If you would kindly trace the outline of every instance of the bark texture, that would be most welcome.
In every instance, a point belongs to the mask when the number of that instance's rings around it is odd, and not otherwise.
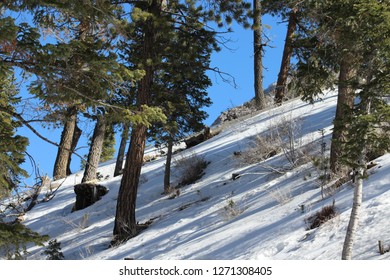
[[[330,167],[333,173],[342,173],[346,169],[340,162],[340,158],[344,149],[347,131],[347,120],[350,118],[354,104],[355,91],[353,83],[356,73],[354,62],[354,59],[350,53],[345,53],[341,60],[339,77],[338,80],[338,96],[336,112],[332,137],[330,156]]]
[[[84,174],[82,179],[82,183],[87,182],[93,181],[97,179],[97,169],[102,151],[105,134],[106,128],[106,121],[104,116],[105,115],[101,114],[97,116],[97,120],[94,131],[88,156]]]
[[[135,214],[136,206],[136,202],[139,180],[143,163],[143,158],[147,134],[147,126],[140,124],[134,126],[132,129],[129,151],[127,155],[124,171],[118,195],[115,222],[113,233],[114,237],[112,244],[117,245],[137,235],[141,227],[137,223]],[[154,78],[154,67],[152,62],[144,67],[145,73],[144,77],[141,79],[137,96],[137,103],[141,111],[143,105],[149,105],[151,99],[153,76]],[[152,18],[145,22],[144,31],[142,53],[145,60],[155,61],[155,44],[157,33],[158,32],[154,24],[154,19]],[[147,8],[147,12],[153,14],[154,18],[159,18],[161,13],[162,4],[162,0],[151,0]]]
[[[260,109],[265,108],[265,97],[263,87],[263,69],[262,60],[263,50],[262,33],[261,4],[261,0],[254,0],[254,8],[256,12],[254,19],[254,24],[257,28],[254,31],[254,86],[256,106]]]
[[[287,83],[288,75],[290,67],[290,61],[292,56],[293,50],[293,39],[294,33],[296,29],[297,23],[297,9],[292,9],[290,13],[284,48],[283,53],[280,71],[278,75],[277,83],[275,91],[275,104],[281,104],[285,98],[285,94],[287,89]]]
[[[361,208],[362,200],[364,171],[366,171],[362,165],[357,168],[357,174],[356,185],[354,191],[354,197],[351,214],[343,247],[342,254],[342,260],[352,260],[353,245],[356,238],[356,235],[359,223],[359,219]],[[360,158],[360,164],[365,164],[364,163],[364,156],[362,151],[362,155]]]
[[[74,107],[70,107],[67,112],[65,119],[64,127],[62,133],[59,147],[54,166],[53,176],[54,180],[58,180],[66,177],[67,175],[68,162],[71,154],[72,142],[77,120],[77,109]]]
[[[164,193],[168,194],[171,190],[170,182],[171,174],[171,166],[173,150],[173,142],[171,139],[168,143],[167,152],[166,162],[165,166],[164,179]]]
[[[75,152],[77,145],[82,133],[82,131],[77,125],[77,121],[75,127],[75,128],[72,141],[71,148],[71,153],[69,153],[69,157],[67,167],[67,175],[71,175],[72,173],[70,168],[72,155]]]
[[[129,137],[129,127],[127,124],[123,124],[123,129],[121,137],[121,141],[119,146],[118,153],[116,161],[116,163],[114,171],[114,177],[121,175],[123,172],[123,162],[125,158],[125,153],[127,141]]]

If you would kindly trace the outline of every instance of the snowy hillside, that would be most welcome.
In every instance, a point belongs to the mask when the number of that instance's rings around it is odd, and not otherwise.
[[[75,199],[73,186],[81,180],[82,172],[70,176],[64,181],[51,201],[37,205],[25,215],[24,223],[32,229],[60,242],[65,259],[218,259],[291,259],[295,260],[308,259],[340,259],[352,203],[353,186],[349,181],[331,193],[328,188],[323,199],[317,171],[310,160],[294,169],[282,152],[258,164],[249,164],[242,161],[238,155],[246,151],[253,143],[254,138],[282,121],[292,120],[299,125],[300,139],[295,139],[300,147],[308,146],[319,154],[321,147],[321,134],[318,130],[323,129],[328,148],[333,118],[335,113],[336,95],[331,92],[313,105],[296,100],[223,128],[220,133],[205,142],[176,154],[176,158],[194,155],[203,156],[209,163],[202,178],[195,183],[181,188],[180,195],[174,198],[161,194],[163,190],[163,175],[165,158],[161,157],[144,165],[138,197],[136,215],[140,223],[151,222],[150,226],[138,236],[115,248],[109,248],[113,230],[117,196],[121,177],[112,178],[114,163],[106,163],[98,170],[106,179],[99,183],[109,188],[109,193],[93,205],[83,210],[71,212]],[[375,167],[371,169],[369,179],[365,181],[361,220],[353,258],[366,260],[375,259],[390,259],[390,253],[381,255],[378,251],[378,240],[390,245],[390,159],[389,154],[378,159]],[[334,201],[337,216],[317,228],[308,230],[308,218]],[[31,247],[29,259],[44,259],[42,247]],[[181,177],[173,169],[173,180]],[[236,180],[231,179],[233,173],[240,174]]]

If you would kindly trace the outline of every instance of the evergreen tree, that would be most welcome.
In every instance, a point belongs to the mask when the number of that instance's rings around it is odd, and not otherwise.
[[[140,40],[139,56],[135,58],[135,67],[144,71],[144,75],[137,86],[136,104],[141,112],[152,104],[153,92],[153,83],[155,76],[164,60],[162,60],[162,55],[166,50],[164,46],[159,44],[159,41],[162,37],[169,38],[173,30],[178,30],[179,28],[190,21],[183,22],[183,18],[186,18],[186,11],[190,9],[198,13],[193,15],[190,27],[196,30],[202,29],[208,20],[215,20],[222,26],[224,17],[227,21],[231,21],[233,17],[240,21],[245,21],[247,18],[247,13],[251,5],[243,1],[208,1],[203,7],[200,2],[198,7],[196,1],[187,1],[183,3],[179,1],[170,1],[168,6],[167,1],[153,0],[152,1],[136,3],[132,13],[132,19],[138,33]],[[147,134],[147,125],[141,124],[133,125],[132,129],[129,152],[127,154],[126,162],[119,192],[116,213],[113,244],[121,243],[138,234],[139,228],[136,221],[135,212],[137,192],[141,170]]]
[[[389,95],[389,56],[390,14],[389,5],[383,1],[371,0],[367,1],[359,0],[354,1],[344,0],[343,1],[307,2],[307,11],[308,16],[299,38],[297,53],[300,60],[297,66],[299,83],[306,99],[313,100],[313,95],[321,93],[324,88],[336,84],[338,88],[338,96],[337,107],[332,137],[331,156],[330,162],[332,171],[336,173],[352,167],[356,170],[357,185],[355,191],[353,207],[342,254],[342,259],[351,259],[353,242],[358,225],[359,211],[362,200],[362,191],[367,159],[367,153],[370,146],[379,147],[385,150],[389,148],[388,132],[389,114],[389,107],[385,100]]]
[[[105,102],[110,94],[120,88],[125,79],[131,81],[135,79],[136,74],[130,72],[120,65],[114,52],[112,43],[116,35],[109,27],[115,23],[116,5],[112,5],[106,1],[78,1],[70,0],[62,2],[50,1],[33,1],[25,0],[14,6],[9,7],[21,10],[27,10],[33,14],[35,22],[42,32],[52,37],[41,45],[39,41],[33,42],[40,47],[31,48],[27,62],[25,58],[22,64],[12,60],[14,66],[20,66],[26,71],[34,73],[37,78],[29,87],[30,92],[48,106],[54,107],[59,112],[63,111],[68,113],[63,122],[64,127],[53,173],[55,179],[64,178],[69,172],[69,164],[71,153],[77,143],[77,115],[91,106],[102,106],[113,107]],[[126,115],[127,111],[120,114]],[[122,111],[121,107],[116,109]]]
[[[122,126],[121,139],[117,154],[116,163],[114,171],[114,177],[118,176],[122,174],[123,167],[123,163],[125,158],[125,154],[128,138],[129,140],[129,131],[130,127],[129,124],[123,123]]]
[[[95,180],[97,177],[97,169],[101,156],[105,137],[106,127],[107,127],[104,109],[98,107],[99,112],[97,116],[95,128],[91,140],[89,152],[83,177],[81,182],[87,182]]]
[[[254,86],[256,106],[260,109],[265,108],[265,97],[263,87],[263,55],[264,49],[263,51],[264,46],[262,38],[262,29],[263,31],[262,22],[262,14],[261,16],[262,7],[261,0],[253,0],[254,17],[253,22],[254,44]]]
[[[355,86],[357,90],[356,93],[358,102],[355,102],[352,115],[348,122],[349,128],[347,132],[347,140],[341,161],[355,169],[355,180],[356,184],[355,188],[353,204],[342,253],[342,259],[352,259],[353,253],[353,246],[359,223],[359,218],[363,196],[363,181],[367,175],[367,162],[389,150],[390,146],[390,107],[388,101],[390,94],[390,51],[389,47],[390,39],[390,7],[381,2],[372,0],[374,1],[360,1],[354,5],[355,17],[363,43],[360,47],[364,59],[361,66],[357,68],[356,73],[359,78]],[[370,159],[370,154],[375,156]]]
[[[28,139],[16,134],[16,130],[21,124],[13,118],[12,113],[15,112],[15,106],[19,100],[16,96],[17,92],[13,86],[14,80],[9,72],[4,72],[4,67],[2,72],[0,72],[0,198],[19,186],[21,177],[27,176],[27,173],[19,166],[25,161],[25,150],[28,143]]]
[[[61,243],[54,239],[55,240],[50,240],[47,248],[44,252],[47,256],[47,260],[62,260],[65,258],[62,252],[61,251]]]
[[[306,1],[288,0],[290,1],[270,0],[263,0],[263,12],[269,14],[273,16],[279,16],[283,19],[288,21],[286,36],[285,40],[280,68],[276,85],[275,92],[274,100],[276,104],[281,104],[286,98],[286,93],[288,86],[288,78],[290,74],[291,66],[291,59],[293,55],[295,33],[297,29],[300,18],[304,17],[305,5]]]
[[[43,242],[48,241],[48,236],[44,235],[40,235],[18,222],[12,223],[5,223],[0,220],[0,254],[4,254],[5,259],[23,259],[28,254],[27,247],[28,244],[33,243],[39,246],[44,246]]]
[[[103,143],[102,152],[100,158],[100,162],[106,162],[106,161],[114,159],[115,155],[115,147],[116,143],[115,134],[115,129],[114,124],[108,124],[106,128],[105,135]]]
[[[213,50],[217,47],[215,44],[214,32],[208,32],[205,30],[192,30],[183,26],[181,32],[177,31],[169,37],[169,41],[163,44],[167,46],[171,43],[172,47],[164,54],[163,59],[165,63],[156,75],[154,83],[154,92],[153,103],[159,104],[167,118],[166,123],[153,126],[150,133],[152,140],[159,146],[163,145],[167,147],[167,157],[165,166],[164,187],[164,192],[169,193],[171,189],[170,182],[170,170],[173,144],[181,140],[190,133],[199,131],[204,127],[203,122],[207,116],[203,109],[211,104],[211,100],[207,95],[207,88],[212,84],[205,71],[210,68],[210,56]],[[180,48],[175,48],[175,46],[180,46]]]

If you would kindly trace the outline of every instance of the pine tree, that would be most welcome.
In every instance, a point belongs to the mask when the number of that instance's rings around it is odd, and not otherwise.
[[[263,87],[263,57],[264,47],[262,37],[262,29],[263,31],[262,22],[262,17],[261,13],[262,11],[262,7],[261,0],[253,0],[254,17],[253,22],[254,54],[254,83],[255,99],[257,108],[261,109],[265,108],[265,97]]]
[[[44,246],[43,242],[48,241],[48,236],[39,234],[31,230],[22,224],[17,222],[13,223],[5,223],[0,220],[0,251],[6,259],[21,259],[25,258],[28,253],[27,249],[27,245],[31,243],[40,246]]]
[[[97,179],[97,168],[101,157],[106,130],[107,125],[106,123],[105,112],[103,108],[98,108],[100,111],[97,116],[96,124],[91,141],[90,148],[82,181],[83,183],[86,182],[93,181]]]
[[[304,97],[313,101],[313,95],[321,93],[325,86],[338,85],[338,100],[333,132],[330,163],[333,172],[339,172],[349,168],[354,168],[357,172],[356,176],[357,184],[355,190],[353,207],[341,259],[352,259],[352,248],[358,225],[359,211],[362,200],[363,179],[366,175],[367,152],[370,146],[381,147],[385,150],[390,147],[388,137],[389,107],[384,98],[390,95],[389,70],[389,56],[390,14],[389,5],[381,1],[372,0],[366,1],[344,1],[309,2],[308,11],[309,16],[303,32],[300,33],[298,55],[299,61],[297,66],[301,87],[305,93]]]
[[[349,127],[347,137],[348,141],[345,144],[345,150],[341,159],[345,164],[354,168],[355,172],[355,180],[356,184],[352,209],[342,252],[342,259],[347,260],[352,259],[353,253],[353,246],[358,228],[359,224],[359,219],[363,197],[363,184],[364,180],[367,176],[367,162],[372,159],[369,155],[380,156],[390,148],[390,107],[386,100],[390,95],[390,70],[389,65],[390,51],[388,47],[390,42],[390,7],[377,1],[362,1],[354,5],[356,21],[358,22],[361,36],[365,43],[361,47],[362,56],[365,60],[357,70],[357,74],[360,78],[355,87],[360,90],[356,92],[359,102],[355,102],[352,115],[348,122]]]
[[[180,31],[173,32],[169,38],[162,42],[164,46],[170,46],[163,55],[164,63],[156,75],[154,82],[154,88],[153,103],[160,106],[168,119],[164,124],[155,124],[149,132],[150,139],[158,146],[167,146],[167,155],[165,167],[164,186],[164,192],[169,193],[171,189],[170,180],[170,172],[173,149],[173,145],[185,137],[192,132],[197,132],[204,128],[203,122],[207,116],[204,108],[211,105],[211,101],[207,94],[207,88],[212,84],[205,71],[210,68],[210,57],[212,52],[219,50],[214,36],[216,32],[210,32],[203,29],[196,30],[190,27],[190,23],[186,25],[182,26]],[[195,18],[190,14],[196,11],[187,10],[187,18]]]
[[[65,2],[41,1],[31,1],[25,0],[16,5],[19,10],[26,10],[31,12],[40,31],[52,37],[50,43],[44,42],[41,45],[38,39],[35,43],[40,47],[32,48],[29,53],[29,61],[23,60],[23,64],[12,61],[16,67],[25,65],[23,70],[33,73],[38,77],[29,87],[30,92],[47,106],[51,106],[58,112],[65,111],[70,115],[63,120],[64,127],[53,174],[55,179],[64,178],[69,172],[69,164],[72,151],[77,143],[77,115],[91,106],[113,107],[113,104],[106,104],[110,94],[120,88],[124,80],[133,81],[136,75],[128,71],[118,63],[112,44],[117,33],[111,31],[110,26],[115,24],[116,5],[112,5],[106,1],[79,1],[69,0]]]
[[[121,139],[120,144],[118,150],[114,172],[114,177],[118,176],[122,174],[123,167],[123,163],[125,158],[125,154],[128,138],[129,140],[129,128],[130,130],[129,124],[123,123],[122,126]]]
[[[276,104],[281,104],[286,98],[286,94],[288,87],[288,78],[291,73],[291,59],[293,55],[294,51],[295,32],[297,31],[297,27],[300,20],[300,18],[304,17],[305,6],[306,2],[304,1],[291,0],[287,1],[273,0],[264,0],[263,3],[263,12],[267,14],[271,14],[273,16],[280,16],[284,20],[288,21],[286,36],[285,41],[280,68],[276,85],[275,92],[274,100]]]
[[[116,143],[115,134],[115,129],[114,124],[108,124],[106,127],[105,135],[103,143],[102,152],[100,158],[100,162],[106,162],[106,161],[114,159],[115,155],[115,147]]]
[[[55,240],[50,240],[47,248],[44,252],[47,256],[46,260],[62,260],[65,258],[62,252],[61,251],[61,243],[56,240],[58,239],[53,239]]]
[[[221,26],[223,23],[223,16],[228,22],[235,18],[239,21],[244,21],[248,18],[246,13],[250,8],[250,4],[243,1],[211,1],[206,5],[198,8],[195,1],[188,1],[185,3],[178,1],[170,1],[168,6],[166,1],[157,0],[153,0],[146,3],[140,3],[133,8],[132,19],[141,40],[138,57],[134,63],[136,67],[144,71],[144,75],[137,86],[137,92],[136,103],[141,113],[144,108],[148,108],[152,104],[153,92],[153,82],[160,65],[164,62],[162,55],[166,50],[163,45],[158,44],[159,39],[163,37],[168,38],[174,29],[180,30],[182,19],[186,17],[185,13],[186,9],[190,8],[198,12],[198,17],[193,18],[190,26],[196,30],[204,27],[206,21],[211,19],[217,21]],[[147,126],[143,124],[132,125],[132,130],[130,142],[130,147],[127,157],[118,197],[114,230],[114,237],[113,244],[121,243],[138,234],[139,228],[136,221],[135,212],[137,192],[141,170],[147,134]],[[173,20],[172,15],[177,17]]]
[[[12,112],[15,112],[15,106],[19,100],[16,96],[17,92],[13,85],[14,81],[10,73],[11,72],[0,72],[0,197],[8,194],[12,190],[20,186],[20,178],[28,175],[20,166],[25,161],[25,151],[28,144],[28,139],[16,134],[16,130],[21,124],[12,117]]]

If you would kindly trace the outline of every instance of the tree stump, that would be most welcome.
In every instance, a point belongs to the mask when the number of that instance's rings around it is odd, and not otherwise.
[[[108,193],[108,189],[105,187],[101,185],[89,183],[82,183],[74,186],[74,190],[76,194],[76,202],[72,210],[72,212],[86,208],[93,204],[97,201],[101,199],[101,197]]]

